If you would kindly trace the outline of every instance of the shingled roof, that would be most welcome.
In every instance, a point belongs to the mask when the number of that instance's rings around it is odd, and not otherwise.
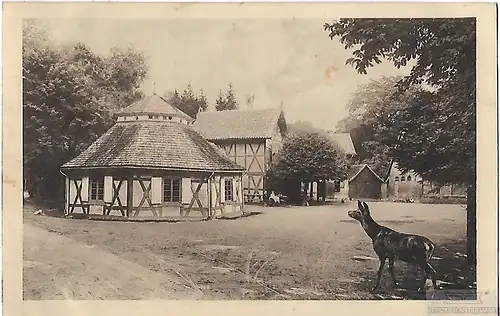
[[[366,164],[355,164],[350,167],[347,174],[348,174],[348,181],[351,181],[355,179],[362,171],[362,170],[366,168],[376,176],[381,182],[386,182],[381,178],[380,178],[374,170]]]
[[[199,113],[198,117],[193,126],[201,134],[207,139],[212,140],[239,139],[266,139],[272,137],[278,123],[282,134],[286,133],[286,122],[283,113],[281,109],[253,109],[251,110],[231,110],[225,111],[203,112]]]
[[[194,119],[185,113],[168,103],[168,101],[158,95],[154,94],[144,98],[117,112],[115,115],[120,116],[127,115],[158,115],[174,117],[178,117],[185,120],[190,122],[194,120]]]
[[[355,148],[353,144],[352,139],[349,133],[328,133],[328,134],[333,141],[340,147],[344,150],[346,154],[355,155],[357,154]]]
[[[116,124],[81,154],[61,167],[64,169],[85,168],[140,168],[209,171],[242,171],[246,169],[233,162],[214,144],[209,142],[189,126],[184,124],[173,122],[156,122],[120,122]]]

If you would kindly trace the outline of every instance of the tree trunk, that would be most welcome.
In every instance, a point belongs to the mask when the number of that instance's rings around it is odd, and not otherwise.
[[[476,237],[477,233],[476,228],[476,187],[475,183],[467,186],[467,254],[468,262],[470,266],[476,266]]]
[[[310,182],[310,185],[309,200],[312,201],[314,196],[313,193],[313,186],[314,182]]]
[[[308,194],[309,182],[305,182],[304,185],[304,191],[301,190],[301,205],[304,206],[309,206],[308,199]]]

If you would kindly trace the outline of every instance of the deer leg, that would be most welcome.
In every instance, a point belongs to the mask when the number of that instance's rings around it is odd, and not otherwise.
[[[423,273],[423,278],[419,287],[417,291],[420,292],[422,292],[425,287],[425,284],[429,275],[428,267],[427,266],[427,262],[419,262],[418,265],[418,267],[422,269]]]
[[[427,274],[430,275],[432,280],[434,290],[435,289],[437,289],[436,272],[432,265],[428,262],[427,261],[426,266]]]
[[[382,273],[385,265],[386,257],[384,257],[386,256],[378,258],[380,259],[380,263],[379,268],[377,272],[377,276],[375,284],[373,288],[372,287],[372,291],[374,291],[378,289]]]
[[[395,286],[396,286],[400,285],[398,284],[394,273],[394,259],[393,257],[389,257],[389,271],[393,282]]]

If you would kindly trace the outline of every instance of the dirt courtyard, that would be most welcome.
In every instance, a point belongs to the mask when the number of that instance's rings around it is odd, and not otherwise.
[[[51,299],[318,299],[387,299],[422,298],[411,294],[413,281],[420,276],[418,269],[400,262],[395,264],[396,276],[402,284],[400,290],[393,287],[385,270],[382,279],[382,294],[376,295],[369,292],[379,264],[369,240],[359,224],[347,217],[347,211],[356,207],[355,201],[344,204],[306,207],[272,208],[247,206],[247,210],[263,213],[234,220],[217,220],[202,222],[155,223],[111,222],[71,219],[33,215],[34,206],[26,205],[24,211],[24,300]],[[459,205],[404,204],[385,202],[369,203],[373,217],[378,223],[403,232],[423,234],[438,244],[433,262],[441,282],[459,288],[471,288],[474,284],[473,272],[467,270],[465,257],[466,211]]]

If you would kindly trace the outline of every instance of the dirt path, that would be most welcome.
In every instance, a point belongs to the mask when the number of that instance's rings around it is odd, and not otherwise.
[[[207,294],[189,286],[189,280],[185,280],[180,276],[165,272],[155,272],[137,264],[123,259],[118,256],[74,240],[24,223],[24,263],[23,272],[24,282],[23,295],[25,300],[64,299],[196,299],[210,299]]]

